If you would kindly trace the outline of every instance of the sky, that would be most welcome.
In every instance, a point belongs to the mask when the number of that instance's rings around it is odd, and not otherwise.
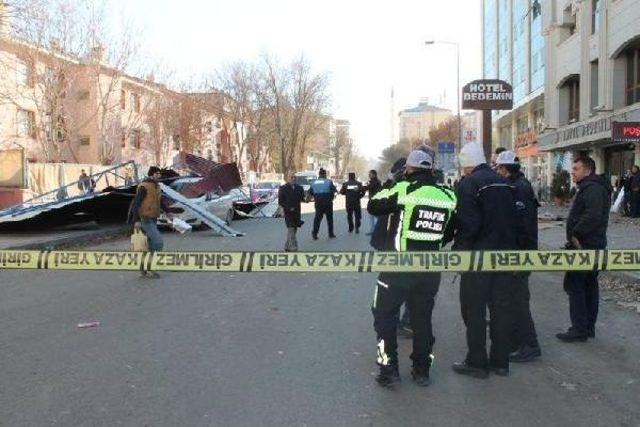
[[[367,157],[374,158],[391,142],[391,89],[395,94],[395,114],[402,109],[416,105],[424,97],[434,104],[456,110],[456,62],[455,47],[448,45],[425,46],[425,40],[441,40],[460,43],[461,85],[481,77],[481,0],[397,0],[393,1],[339,0],[310,1],[306,0],[107,0],[110,19],[116,32],[124,17],[131,17],[141,30],[142,52],[176,70],[178,77],[186,80],[209,75],[223,64],[237,60],[255,60],[262,52],[269,52],[286,61],[302,53],[310,60],[317,72],[328,72],[330,77],[331,113],[337,118],[350,120],[352,124],[351,134],[360,152]]]

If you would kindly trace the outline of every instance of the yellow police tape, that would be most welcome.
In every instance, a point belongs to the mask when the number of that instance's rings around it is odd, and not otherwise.
[[[8,250],[0,252],[0,269],[27,270],[31,269],[52,270],[106,270],[139,271],[210,272],[319,272],[351,272],[355,273],[368,272],[542,272],[565,271],[629,271],[640,270],[640,250],[586,250],[494,251],[386,252],[299,252],[295,253],[279,252],[163,252],[151,253],[116,251],[30,251]]]

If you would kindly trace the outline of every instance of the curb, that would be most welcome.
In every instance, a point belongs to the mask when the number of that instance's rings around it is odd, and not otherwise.
[[[95,244],[97,239],[101,242],[112,240],[123,237],[129,234],[130,226],[126,225],[122,225],[116,227],[90,232],[79,235],[60,238],[54,238],[50,240],[18,246],[10,246],[4,250],[56,250],[73,247],[77,248]]]

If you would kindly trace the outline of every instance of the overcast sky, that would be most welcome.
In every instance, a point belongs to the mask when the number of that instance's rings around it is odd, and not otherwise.
[[[417,104],[423,96],[440,106],[443,93],[447,94],[445,106],[456,110],[455,51],[452,46],[425,47],[424,41],[430,39],[446,40],[461,43],[461,84],[481,77],[481,0],[397,0],[393,1],[341,0],[310,1],[306,0],[108,0],[115,23],[121,13],[134,17],[144,34],[143,49],[152,56],[160,58],[174,68],[182,78],[204,75],[224,63],[240,59],[254,60],[261,52],[268,51],[285,60],[304,52],[318,71],[328,71],[331,78],[332,111],[335,117],[351,120],[353,136],[361,152],[369,157],[376,157],[382,149],[390,144],[391,87],[395,89],[396,111]]]

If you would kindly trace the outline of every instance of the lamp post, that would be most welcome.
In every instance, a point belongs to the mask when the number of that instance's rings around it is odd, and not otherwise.
[[[430,40],[424,43],[428,46],[438,44],[444,44],[454,46],[456,50],[457,78],[456,82],[457,86],[457,90],[456,94],[457,102],[458,129],[458,134],[459,140],[456,146],[455,151],[456,156],[462,144],[462,130],[460,100],[461,96],[460,89],[460,51],[458,42],[444,41],[434,40]]]

